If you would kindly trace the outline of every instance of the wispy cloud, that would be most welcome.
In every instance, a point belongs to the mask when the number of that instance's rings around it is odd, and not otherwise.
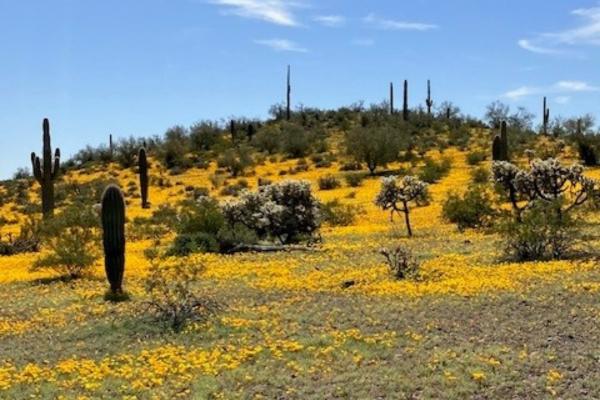
[[[596,92],[600,91],[600,87],[592,86],[586,82],[580,81],[562,80],[564,81],[559,81],[552,85],[544,87],[540,86],[523,86],[505,93],[501,96],[510,100],[516,100],[534,95],[551,94],[557,94],[555,95],[572,93],[591,92]],[[561,98],[569,97],[564,95],[556,98],[555,100],[559,103]],[[564,102],[569,102],[570,98]]]
[[[540,54],[548,54],[552,55],[565,54],[568,47],[581,46],[585,45],[600,46],[600,6],[598,7],[576,9],[570,13],[582,20],[580,25],[574,28],[557,32],[540,34],[532,38],[519,40],[517,44],[522,48],[529,51]]]
[[[324,26],[329,27],[340,27],[346,24],[346,18],[342,16],[338,15],[321,15],[313,17],[313,20]]]
[[[291,10],[299,4],[290,1],[280,0],[211,0],[211,3],[218,5],[223,6],[225,14],[231,14],[246,18],[258,19],[278,25],[294,27],[300,25],[296,17]]]
[[[427,31],[436,29],[440,26],[433,24],[417,22],[401,21],[381,18],[372,13],[368,15],[363,19],[365,23],[378,29],[387,30],[404,30]]]
[[[559,96],[555,98],[554,97],[554,101],[558,104],[567,104],[570,102],[571,98],[570,96]]]
[[[300,46],[294,42],[286,39],[265,39],[263,40],[254,40],[255,43],[261,45],[269,47],[276,51],[300,52],[305,54],[309,50]]]

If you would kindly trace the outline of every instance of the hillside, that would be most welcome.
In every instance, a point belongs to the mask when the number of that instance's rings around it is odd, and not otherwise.
[[[415,159],[390,161],[371,175],[364,166],[360,171],[343,171],[351,161],[344,147],[344,135],[352,128],[326,127],[327,152],[313,151],[300,158],[248,149],[255,161],[235,178],[216,161],[227,149],[203,153],[203,166],[192,165],[174,173],[164,164],[164,157],[150,142],[150,208],[141,208],[137,167],[123,168],[117,161],[70,165],[55,186],[57,199],[63,193],[57,213],[78,195],[85,196],[85,207],[94,208],[107,182],[117,183],[124,191],[127,204],[125,288],[132,299],[117,303],[105,301],[104,259],[99,255],[82,279],[64,279],[53,270],[30,271],[36,259],[50,251],[42,241],[41,252],[0,256],[0,398],[254,398],[258,399],[387,398],[593,398],[600,392],[597,344],[600,337],[600,271],[595,260],[600,239],[599,213],[587,203],[579,221],[582,237],[569,254],[556,260],[514,261],[504,256],[502,234],[493,229],[460,229],[441,215],[443,206],[450,193],[463,194],[472,183],[474,169],[490,170],[493,133],[488,128],[459,128],[467,131],[467,143],[455,143],[454,127],[443,126],[442,132],[417,128]],[[313,193],[322,204],[335,200],[353,207],[355,217],[341,227],[324,221],[316,241],[305,249],[303,241],[277,252],[196,252],[186,256],[165,258],[160,265],[202,265],[204,269],[196,288],[221,304],[218,313],[206,321],[190,322],[179,334],[165,329],[144,314],[148,295],[144,284],[151,268],[146,249],[168,249],[178,234],[173,227],[155,232],[145,225],[163,205],[174,206],[200,192],[225,204],[241,194],[222,190],[235,184],[252,191],[267,181],[274,184],[290,180],[309,180]],[[411,207],[410,220],[415,236],[407,237],[402,215],[391,217],[374,203],[385,175],[421,175],[427,162],[449,162],[450,169],[429,185],[429,202]],[[40,201],[38,184],[28,178],[3,184],[1,237],[16,236],[29,216],[39,215],[39,209],[27,212]],[[379,249],[406,245],[420,262],[419,279],[394,279]],[[558,139],[528,135],[527,144],[539,153],[557,144]],[[557,153],[564,164],[578,161],[576,148],[570,144]],[[323,177],[336,176],[339,187],[321,189]],[[527,160],[523,149],[515,152],[513,161],[526,167]],[[482,152],[486,159],[477,163],[467,162],[472,152]],[[20,184],[27,199],[18,204],[13,195]],[[359,173],[362,181],[352,188],[345,177]],[[600,179],[600,168],[586,168],[585,176]],[[510,210],[510,204],[501,200],[498,209]],[[424,144],[434,134],[436,142]]]

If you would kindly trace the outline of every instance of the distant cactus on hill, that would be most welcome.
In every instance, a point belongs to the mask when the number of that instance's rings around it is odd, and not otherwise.
[[[141,148],[139,151],[138,157],[139,175],[142,204],[142,208],[149,208],[148,197],[148,187],[149,183],[148,174],[148,165],[146,152],[146,148]]]
[[[49,119],[43,119],[43,160],[36,156],[35,152],[31,152],[31,160],[34,177],[40,185],[42,190],[42,206],[43,214],[45,218],[52,215],[55,207],[54,190],[54,183],[60,172],[60,149],[57,148],[53,158],[52,155]]]

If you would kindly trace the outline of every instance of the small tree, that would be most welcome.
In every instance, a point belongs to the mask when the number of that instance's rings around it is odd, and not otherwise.
[[[410,211],[409,203],[414,202],[418,205],[426,201],[428,197],[428,185],[417,178],[413,176],[405,176],[400,181],[394,176],[382,178],[382,183],[380,191],[374,203],[385,211],[390,210],[390,219],[392,222],[394,213],[403,213],[405,218],[405,222],[407,230],[409,236],[412,236],[412,230],[409,217]]]
[[[391,162],[397,160],[399,154],[402,149],[408,147],[408,141],[403,131],[396,131],[387,126],[359,127],[352,130],[346,135],[345,144],[347,154],[353,158],[358,162],[366,164],[372,175],[378,167],[384,167]]]

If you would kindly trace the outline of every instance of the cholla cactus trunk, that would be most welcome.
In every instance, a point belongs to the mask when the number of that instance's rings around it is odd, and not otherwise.
[[[433,101],[431,98],[431,89],[430,80],[428,80],[427,83],[427,97],[426,101],[427,111],[428,115],[431,115],[433,103]]]
[[[408,81],[404,80],[403,102],[403,118],[406,122],[409,118],[408,97]]]
[[[550,110],[547,106],[547,99],[545,96],[543,99],[543,134],[546,135],[548,134],[548,128],[550,117]]]
[[[52,216],[55,207],[54,190],[54,182],[60,173],[60,149],[57,148],[53,159],[52,155],[50,131],[49,119],[43,119],[43,161],[32,151],[31,158],[33,173],[35,178],[41,186],[42,196],[42,207],[44,218]]]
[[[288,64],[287,73],[287,82],[286,103],[286,119],[289,121],[291,118],[291,84],[290,71],[290,67]]]
[[[121,294],[125,262],[125,203],[123,195],[118,186],[114,185],[109,185],[105,190],[102,199],[102,215],[103,241],[105,257],[105,269],[107,278],[110,284],[110,290],[112,294]]]
[[[390,114],[394,114],[395,110],[394,103],[394,89],[393,84],[394,83],[390,82]]]
[[[149,184],[148,173],[148,165],[146,152],[145,148],[141,148],[138,155],[139,175],[140,185],[142,204],[142,208],[149,208],[148,195],[148,188]]]

